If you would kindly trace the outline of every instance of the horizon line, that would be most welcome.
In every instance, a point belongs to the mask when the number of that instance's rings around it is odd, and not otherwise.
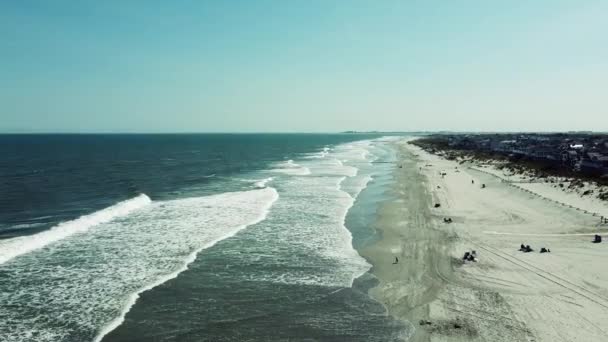
[[[549,131],[518,130],[508,131],[493,131],[473,130],[469,131],[461,130],[423,130],[391,131],[371,130],[367,131],[347,130],[342,131],[321,131],[317,132],[313,131],[250,131],[203,131],[181,132],[177,131],[173,132],[136,132],[122,131],[116,132],[106,131],[96,132],[92,131],[76,132],[64,131],[26,131],[18,132],[12,131],[0,132],[0,135],[184,135],[207,134],[279,134],[404,134],[423,133],[430,134],[443,133],[466,134],[511,134],[515,133],[546,134],[573,133],[587,133],[608,134],[608,131],[584,130],[571,130],[565,131],[561,130]]]

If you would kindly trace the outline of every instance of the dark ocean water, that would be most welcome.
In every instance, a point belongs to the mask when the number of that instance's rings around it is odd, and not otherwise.
[[[244,135],[219,134],[208,135],[0,135],[0,242],[0,335],[7,341],[264,341],[395,341],[407,335],[407,327],[387,316],[383,306],[367,297],[367,289],[374,284],[367,262],[352,248],[374,241],[373,214],[390,180],[393,152],[386,142],[373,135],[327,135],[293,134]]]

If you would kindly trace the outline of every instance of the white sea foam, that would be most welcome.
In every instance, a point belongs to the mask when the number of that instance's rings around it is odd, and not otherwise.
[[[262,202],[262,206],[256,217],[252,217],[249,221],[238,224],[231,227],[222,235],[214,238],[208,241],[204,244],[193,250],[183,261],[179,268],[172,272],[162,276],[150,283],[145,285],[141,288],[129,296],[121,311],[120,315],[113,320],[101,329],[98,335],[95,337],[94,342],[99,342],[106,335],[121,325],[124,320],[126,315],[130,309],[136,302],[142,292],[149,290],[170,280],[176,278],[179,274],[187,269],[189,264],[195,261],[198,253],[203,250],[213,246],[218,242],[233,236],[243,229],[249,226],[260,222],[264,220],[273,204],[279,197],[278,193],[272,188],[268,188],[268,197],[266,202]]]
[[[296,163],[292,160],[289,160],[285,162],[278,163],[274,169],[269,171],[279,173],[290,175],[297,176],[304,176],[312,174],[309,168]]]
[[[7,276],[0,279],[0,316],[7,319],[0,322],[0,336],[10,342],[33,340],[42,342],[64,340],[71,336],[87,336],[98,341],[121,324],[126,314],[143,292],[174,278],[196,259],[198,253],[256,223],[256,227],[242,233],[258,243],[241,244],[238,250],[221,252],[244,256],[244,261],[271,265],[263,272],[241,275],[248,280],[323,286],[347,287],[371,267],[352,246],[352,237],[344,222],[347,212],[360,192],[366,187],[370,179],[369,156],[362,151],[370,147],[370,143],[352,143],[333,147],[324,158],[307,159],[280,163],[262,177],[246,180],[260,189],[151,203],[143,208],[104,223],[84,234],[77,234],[58,240],[50,246],[16,259],[2,266]],[[315,175],[311,177],[300,177],[305,173]]]
[[[314,158],[306,157],[302,160],[290,161],[279,164],[282,168],[306,167],[315,177],[300,177],[288,173],[282,177],[278,177],[275,181],[281,192],[281,200],[277,202],[273,208],[273,215],[254,231],[249,232],[256,235],[255,240],[264,241],[258,246],[245,246],[241,252],[247,255],[248,260],[273,265],[261,274],[246,274],[242,276],[251,281],[273,282],[282,284],[351,287],[354,280],[369,270],[370,266],[353,247],[351,233],[345,226],[345,219],[356,198],[372,179],[367,168],[365,172],[360,172],[359,167],[371,166],[368,159],[369,155],[363,151],[370,147],[369,143],[353,143],[335,146],[322,158]],[[267,256],[269,250],[273,250],[275,255]]]
[[[307,159],[321,159],[326,157],[330,153],[331,149],[330,147],[324,147],[321,151],[314,153],[311,154],[305,157]]]
[[[33,228],[45,225],[45,223],[39,222],[35,223],[26,223],[10,226],[10,229],[22,229]]]
[[[143,194],[136,197],[116,204],[107,208],[79,218],[71,221],[64,222],[48,230],[33,235],[17,237],[0,241],[0,265],[20,255],[28,253],[75,234],[84,232],[94,226],[111,221],[111,220],[128,214],[135,210],[147,205],[152,202],[147,195]]]
[[[355,200],[371,181],[374,167],[370,160],[375,157],[376,149],[372,142],[365,141],[339,145],[332,148],[324,158],[306,158],[282,164],[298,165],[308,168],[315,177],[290,177],[277,179],[276,184],[281,190],[281,200],[273,207],[273,216],[254,232],[259,240],[265,242],[263,247],[249,247],[245,252],[249,258],[259,257],[259,262],[269,263],[275,266],[260,274],[251,274],[245,275],[249,281],[275,282],[281,284],[350,287],[355,279],[367,272],[371,266],[352,246],[352,235],[345,225],[346,217]],[[277,251],[274,257],[267,257],[268,249]]]
[[[273,177],[269,177],[255,182],[255,186],[258,188],[265,188],[267,184],[273,180]]]
[[[138,210],[101,224],[83,234],[76,234],[57,241],[48,248],[39,249],[3,265],[1,270],[8,276],[0,278],[0,317],[7,318],[0,321],[0,334],[4,341],[12,342],[34,340],[42,342],[63,340],[76,336],[89,336],[97,341],[121,324],[125,315],[137,300],[140,294],[173,278],[186,269],[200,251],[236,234],[244,228],[263,220],[279,196],[275,188],[267,187],[262,189],[218,194],[209,196],[154,202]],[[96,336],[91,335],[96,330]]]
[[[349,195],[339,189],[340,184],[347,176],[326,175],[321,177],[297,177],[281,185],[285,193],[273,209],[273,219],[265,222],[264,229],[255,230],[259,235],[258,239],[263,239],[267,242],[257,250],[244,251],[249,256],[268,252],[264,249],[273,249],[277,254],[270,262],[277,266],[261,274],[249,274],[251,280],[273,282],[285,284],[350,287],[355,279],[370,269],[370,265],[353,249],[351,233],[344,225],[346,215],[355,200]]]
[[[340,183],[340,189],[346,192],[354,198],[357,198],[360,193],[368,186],[369,182],[373,180],[372,176],[366,175],[357,177],[353,177],[348,180],[350,180],[349,184],[345,184],[345,182]]]
[[[32,220],[40,220],[50,218],[54,216],[49,215],[44,216],[36,217],[32,218]]]

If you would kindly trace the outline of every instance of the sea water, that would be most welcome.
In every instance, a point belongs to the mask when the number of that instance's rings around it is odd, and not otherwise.
[[[373,214],[388,182],[393,156],[389,144],[379,137],[358,135],[232,135],[86,136],[1,136],[0,141],[6,159],[1,164],[2,188],[0,239],[0,336],[7,341],[397,341],[407,336],[407,326],[388,317],[384,307],[366,294],[374,279],[367,272],[371,265],[354,249],[374,242]]]

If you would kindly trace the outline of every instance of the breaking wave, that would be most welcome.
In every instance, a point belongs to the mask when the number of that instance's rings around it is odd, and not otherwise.
[[[309,168],[296,163],[292,160],[288,160],[288,161],[277,164],[276,168],[271,170],[271,172],[283,173],[284,174],[296,176],[303,176],[310,175],[311,171]]]
[[[71,221],[64,222],[46,231],[34,235],[11,238],[0,242],[0,265],[20,255],[28,253],[75,234],[84,232],[94,226],[108,222],[114,219],[128,214],[151,203],[150,199],[146,194],[142,194],[136,197],[116,204],[112,206],[96,212],[81,217]]]
[[[49,248],[41,249],[5,264],[2,269],[6,277],[0,277],[0,316],[0,336],[7,342],[33,340],[42,342],[66,340],[69,336],[80,336],[80,340],[100,340],[124,321],[124,317],[142,293],[176,277],[194,261],[198,253],[264,219],[279,196],[273,187],[261,189],[223,193],[208,196],[151,202],[148,197],[141,196],[93,214],[96,219],[86,218],[87,223],[96,222],[100,227],[65,239],[60,239]],[[61,327],[56,320],[49,317],[61,317]]]

